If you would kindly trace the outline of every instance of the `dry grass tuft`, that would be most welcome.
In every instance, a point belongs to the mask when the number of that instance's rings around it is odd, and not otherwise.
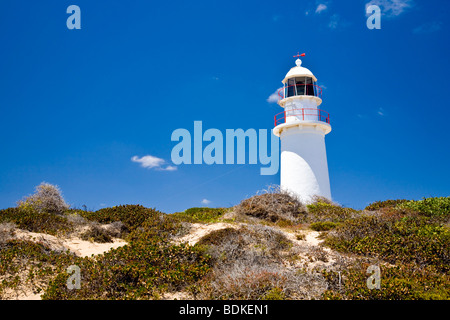
[[[92,223],[85,232],[84,232],[80,235],[81,239],[89,241],[94,242],[100,243],[113,242],[113,241],[110,235],[100,224],[96,223]]]
[[[53,214],[61,214],[69,209],[69,205],[65,201],[62,195],[62,193],[58,186],[43,182],[38,186],[36,187],[36,191],[34,194],[24,198],[24,199],[17,202],[18,207],[22,209],[28,210],[30,209],[40,213],[45,212]]]
[[[326,289],[326,282],[322,275],[316,272],[310,272],[297,268],[289,267],[289,262],[298,252],[292,249],[294,244],[283,233],[274,227],[257,224],[255,225],[244,225],[239,228],[227,228],[214,231],[205,236],[197,243],[201,246],[207,246],[207,253],[212,256],[213,270],[196,288],[195,297],[202,299],[304,299],[319,298],[321,293]]]
[[[16,227],[15,224],[7,222],[3,222],[5,223],[0,223],[0,244],[6,243],[9,240],[14,236],[14,231]]]
[[[238,205],[233,208],[236,214],[244,215],[266,220],[271,222],[288,221],[295,223],[299,221],[302,216],[307,214],[307,209],[305,205],[296,198],[296,197],[289,193],[280,189],[279,186],[269,186],[269,188],[250,198],[244,200]]]
[[[318,273],[305,272],[302,270],[286,269],[279,265],[273,263],[264,265],[252,264],[238,262],[226,269],[220,268],[214,270],[202,285],[201,290],[197,292],[196,297],[202,299],[217,299],[222,300],[226,299],[235,300],[266,300],[305,299],[320,298],[321,293],[327,288],[327,284],[323,276]]]

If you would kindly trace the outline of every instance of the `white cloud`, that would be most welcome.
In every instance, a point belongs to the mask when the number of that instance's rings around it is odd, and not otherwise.
[[[411,8],[414,4],[413,0],[372,0],[366,4],[366,8],[371,5],[376,5],[380,7],[382,14],[388,17],[394,17],[398,16],[403,13],[403,12],[409,8]]]
[[[150,169],[154,168],[155,170],[166,171],[173,171],[178,170],[176,166],[170,166],[163,167],[163,165],[167,162],[163,159],[149,155],[147,155],[140,158],[137,156],[132,156],[131,161],[138,163],[140,163],[143,168],[147,168]]]
[[[177,167],[175,166],[170,166],[170,165],[164,168],[161,168],[161,170],[168,171],[173,171],[177,170]]]
[[[323,83],[317,83],[317,84],[321,89],[326,90],[327,89],[327,85],[326,87]]]
[[[315,11],[316,14],[319,14],[324,11],[327,10],[327,5],[322,3],[320,3],[317,7]]]
[[[330,21],[328,25],[328,27],[332,29],[336,29],[340,23],[340,19],[341,20],[339,15],[338,14],[334,14],[333,16],[332,14]]]
[[[203,199],[201,202],[201,203],[206,205],[211,203],[211,201],[207,199]]]
[[[435,32],[440,30],[443,23],[435,21],[433,22],[431,22],[423,24],[413,29],[413,33],[416,34],[426,34]]]
[[[383,108],[380,107],[377,112],[379,116],[380,115],[381,116],[385,116],[385,112]]]
[[[278,91],[283,88],[280,88],[278,89],[267,98],[267,102],[272,103],[277,103],[280,98],[279,94],[278,96]]]
[[[134,162],[140,163],[142,167],[146,168],[150,168],[159,167],[166,162],[164,161],[166,160],[149,155],[147,155],[140,158],[138,156],[134,156],[130,159]]]

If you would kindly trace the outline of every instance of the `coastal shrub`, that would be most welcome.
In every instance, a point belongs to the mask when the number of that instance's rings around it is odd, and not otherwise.
[[[401,213],[394,214],[390,212],[371,216],[365,215],[361,217],[347,221],[328,233],[325,244],[337,250],[369,256],[376,256],[392,263],[415,263],[421,266],[434,266],[441,272],[448,272],[450,268],[450,231],[441,224],[431,222],[427,217]]]
[[[288,249],[292,246],[291,242],[283,233],[272,227],[260,225],[243,226],[237,229],[230,227],[213,231],[201,238],[198,242],[199,245],[208,246],[207,252],[211,255],[215,262],[220,266],[228,264],[232,264],[238,261],[248,261],[249,264],[258,262],[263,264],[269,261],[280,261],[282,251]]]
[[[174,245],[169,240],[180,231],[181,222],[172,216],[155,211],[148,211],[138,207],[139,217],[146,217],[142,223],[129,223],[133,230],[125,237],[129,244],[109,251],[94,258],[85,258],[79,262],[82,277],[81,281],[87,285],[78,290],[67,290],[66,282],[69,275],[64,272],[57,274],[50,282],[43,298],[52,300],[69,299],[154,299],[164,292],[181,290],[187,286],[192,285],[208,273],[210,269],[210,257],[202,246],[190,246],[186,244]]]
[[[336,206],[340,206],[338,204],[331,200],[327,198],[322,196],[314,195],[312,198],[312,203],[314,204],[321,203],[328,204]]]
[[[159,217],[162,213],[154,209],[147,208],[141,205],[121,205],[117,206],[111,207],[101,209],[93,212],[91,211],[84,211],[80,210],[79,214],[85,218],[92,221],[96,221],[103,224],[121,221],[128,230],[130,231],[134,230],[142,225],[146,220],[150,218]]]
[[[67,233],[73,229],[73,224],[68,221],[66,217],[62,215],[58,215],[44,211],[36,211],[30,207],[19,206],[18,208],[9,208],[0,210],[0,222],[9,222],[15,224],[17,228],[35,232],[47,233],[53,235],[60,233]]]
[[[106,230],[99,225],[97,224],[92,224],[88,229],[80,235],[80,239],[87,240],[92,242],[103,243],[112,242],[112,238],[111,237]]]
[[[43,182],[38,186],[36,187],[36,191],[34,194],[24,198],[24,199],[17,202],[17,207],[24,210],[32,210],[41,213],[45,212],[55,214],[61,214],[69,209],[69,205],[65,201],[62,195],[62,193],[58,186]]]
[[[66,286],[68,274],[64,272],[59,273],[50,283],[42,299],[58,300],[65,299],[151,299],[157,297],[161,292],[181,290],[186,286],[194,283],[209,272],[208,257],[199,247],[192,247],[184,244],[180,245],[169,245],[155,238],[151,237],[145,241],[134,241],[128,245],[111,250],[93,259],[85,259],[80,262],[79,266],[81,270],[81,283],[83,284],[79,290],[68,290]]]
[[[303,272],[298,269],[285,268],[283,264],[297,253],[291,253],[292,243],[283,233],[273,227],[258,224],[256,225],[248,225],[235,228],[230,227],[213,231],[201,238],[197,245],[205,247],[206,252],[212,256],[212,271],[195,286],[195,290],[191,290],[195,297],[201,299],[300,299],[319,298],[321,292],[327,288],[323,278],[320,274]]]
[[[360,211],[350,208],[342,207],[338,205],[324,202],[317,202],[312,204],[307,205],[307,214],[303,216],[302,222],[306,222],[310,223],[315,222],[323,222],[327,221],[334,222],[340,222],[356,217],[360,215]]]
[[[127,233],[127,229],[124,224],[120,221],[116,221],[111,223],[110,223],[103,226],[103,227],[106,232],[110,237],[123,238]]]
[[[279,220],[286,220],[294,222],[298,222],[304,214],[306,216],[307,210],[303,203],[299,201],[296,197],[287,192],[275,187],[270,187],[265,193],[259,194],[244,200],[234,207],[234,211],[238,214],[245,215],[272,222],[276,222]]]
[[[425,198],[421,200],[417,201],[412,201],[404,202],[396,206],[399,209],[407,209],[415,211],[425,216],[438,219],[435,221],[447,221],[450,217],[450,197],[437,197],[433,198]]]
[[[192,223],[210,223],[217,222],[219,218],[220,218],[225,214],[226,210],[225,208],[216,208],[198,207],[194,207],[181,212],[172,213],[174,214],[172,215],[181,221]]]
[[[312,230],[319,231],[328,231],[337,227],[340,224],[333,222],[329,221],[325,221],[323,222],[315,222],[310,225],[310,227]]]
[[[380,265],[380,289],[369,289],[367,285],[367,280],[370,273],[366,273],[369,264],[363,264],[359,267],[355,266],[343,271],[341,275],[343,284],[339,287],[336,283],[338,278],[337,272],[324,271],[323,273],[329,285],[329,289],[323,293],[322,299],[378,300],[450,300],[450,278],[448,274],[443,274],[438,272],[432,267],[419,267],[415,264],[401,264],[394,266]]]
[[[371,203],[367,206],[366,206],[364,210],[375,211],[373,210],[378,210],[382,208],[390,208],[395,207],[400,204],[408,201],[409,200],[401,199],[395,199],[397,200],[392,200],[376,201],[372,203]]]
[[[42,243],[37,243],[29,241],[11,239],[0,244],[0,299],[13,298],[10,292],[20,293],[23,288],[32,288],[33,293],[38,293],[45,289],[47,285],[47,281],[53,277],[55,273],[61,272],[65,267],[78,262],[76,257],[71,253],[60,251],[55,251]],[[6,297],[6,292],[10,293]]]
[[[193,293],[195,297],[199,299],[230,300],[275,300],[298,299],[315,299],[320,298],[322,292],[326,290],[326,282],[323,276],[318,273],[309,273],[299,270],[284,268],[279,264],[271,263],[263,265],[255,264],[248,265],[239,262],[224,269],[216,269],[198,283]]]

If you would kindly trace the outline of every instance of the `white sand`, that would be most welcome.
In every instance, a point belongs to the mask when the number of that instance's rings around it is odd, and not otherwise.
[[[113,238],[113,242],[107,243],[97,243],[83,240],[77,237],[61,238],[51,235],[43,233],[37,233],[19,229],[14,229],[14,238],[18,239],[27,240],[46,245],[53,250],[62,251],[69,251],[80,257],[88,257],[98,255],[108,251],[113,248],[116,248],[127,244],[127,242],[121,239]],[[19,290],[6,290],[3,295],[5,299],[26,300],[41,300],[40,294],[34,294],[32,288],[24,287]]]
[[[190,233],[180,238],[174,239],[174,243],[178,244],[186,242],[190,245],[194,245],[204,236],[214,231],[227,228],[237,228],[236,224],[224,223],[220,222],[220,223],[205,224],[197,223],[193,223],[190,230]]]
[[[84,240],[77,237],[65,238],[59,238],[48,234],[31,232],[19,229],[15,229],[15,235],[17,239],[29,240],[35,242],[42,243],[48,245],[52,250],[69,251],[80,257],[84,257],[101,254],[110,250],[110,249],[119,247],[127,244],[125,240],[114,238],[113,242],[103,243],[97,243]]]

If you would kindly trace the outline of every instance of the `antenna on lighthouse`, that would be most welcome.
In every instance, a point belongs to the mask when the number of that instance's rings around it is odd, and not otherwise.
[[[302,62],[299,58],[300,57],[306,56],[305,55],[305,53],[300,54],[298,51],[297,55],[292,56],[295,58],[297,58],[296,62],[295,60],[297,66],[301,66]]]
[[[298,51],[297,55],[292,56],[295,58],[298,58],[302,56],[302,57],[306,55],[305,53],[299,54],[299,53]]]

